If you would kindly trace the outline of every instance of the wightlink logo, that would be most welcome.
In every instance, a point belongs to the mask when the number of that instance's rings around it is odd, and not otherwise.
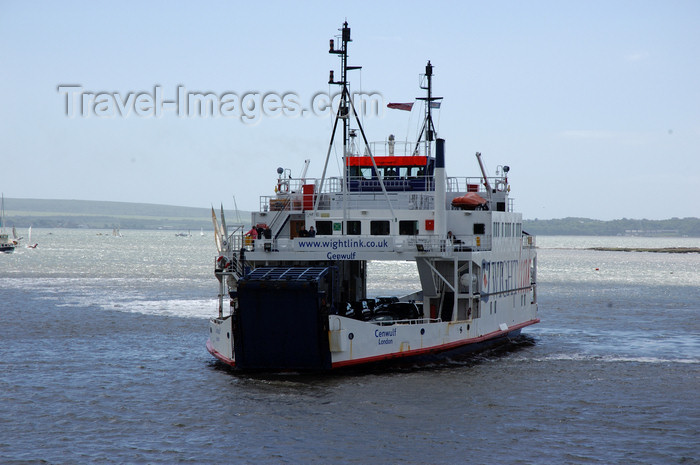
[[[304,239],[296,238],[294,244],[295,250],[304,251],[322,252],[326,254],[326,258],[330,260],[353,260],[358,259],[358,253],[362,252],[393,251],[393,242],[389,239],[373,239],[357,238],[335,239],[320,238],[312,239]]]
[[[170,91],[157,84],[149,91],[112,92],[87,90],[81,85],[57,85],[64,113],[69,118],[160,118],[166,116],[173,116],[181,118],[232,118],[248,124],[254,124],[265,118],[292,117],[328,117],[337,113],[341,95],[319,92],[306,99],[294,92],[240,92],[226,91],[218,93],[188,90],[183,84]],[[378,93],[354,93],[352,96],[355,109],[360,117],[382,117],[385,106],[383,96]]]

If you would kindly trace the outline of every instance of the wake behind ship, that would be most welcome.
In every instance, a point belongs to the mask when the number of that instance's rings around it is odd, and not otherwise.
[[[308,161],[300,177],[292,177],[291,170],[279,168],[273,195],[262,196],[260,211],[252,213],[252,228],[247,233],[242,225],[235,225],[230,233],[221,210],[220,224],[212,208],[218,254],[214,270],[219,283],[219,315],[211,319],[207,349],[219,360],[237,369],[275,371],[320,371],[393,359],[485,348],[518,335],[522,328],[539,322],[537,311],[535,238],[522,231],[522,215],[513,211],[507,166],[499,167],[495,177],[487,177],[479,152],[476,156],[482,173],[474,177],[446,177],[446,142],[437,136],[432,114],[443,98],[432,95],[433,66],[428,62],[421,87],[427,95],[416,99],[424,105],[424,123],[416,141],[397,142],[392,135],[382,142],[368,143],[348,90],[348,72],[358,67],[347,65],[351,30],[345,22],[338,37],[330,41],[330,53],[341,57],[340,80],[331,72],[329,83],[341,87],[341,96],[321,178],[306,178]],[[406,296],[372,297],[367,294],[367,263],[372,260],[416,262],[421,288]],[[340,130],[342,134],[343,169],[340,177],[326,177],[330,154]]]

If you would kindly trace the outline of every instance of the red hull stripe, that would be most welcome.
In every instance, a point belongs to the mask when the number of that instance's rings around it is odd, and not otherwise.
[[[397,358],[402,358],[442,352],[473,344],[475,344],[506,335],[508,333],[540,322],[539,318],[510,327],[504,331],[496,331],[479,337],[431,347],[401,352],[363,358],[338,362],[332,364],[332,368],[340,368],[346,366],[369,363]],[[224,363],[233,367],[236,366],[235,361],[230,359],[217,351],[213,347],[210,340],[207,340],[206,347],[209,353]]]
[[[207,340],[206,347],[209,353],[224,363],[225,363],[233,367],[235,367],[235,361],[230,359],[222,354],[215,350],[212,345],[210,340]]]
[[[503,336],[510,332],[514,331],[533,324],[539,323],[540,319],[535,319],[510,327],[504,331],[496,331],[479,337],[426,348],[412,350],[401,352],[363,358],[338,362],[332,364],[332,368],[337,368],[359,364],[369,363],[397,358],[402,358],[442,352],[473,344],[482,342]]]

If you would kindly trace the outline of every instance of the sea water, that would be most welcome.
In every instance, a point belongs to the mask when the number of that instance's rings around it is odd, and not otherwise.
[[[525,329],[521,338],[504,348],[482,354],[418,365],[402,365],[324,375],[254,375],[229,373],[205,351],[209,317],[217,314],[217,282],[213,275],[215,248],[212,236],[177,237],[173,231],[122,231],[123,237],[113,237],[109,231],[48,229],[32,231],[37,249],[20,248],[13,254],[0,254],[0,464],[151,463],[321,463],[382,464],[386,463],[639,464],[700,463],[700,254],[592,251],[589,247],[699,247],[700,240],[691,238],[538,237],[539,324]],[[372,295],[403,294],[416,289],[417,273],[413,264],[381,262],[369,266]]]

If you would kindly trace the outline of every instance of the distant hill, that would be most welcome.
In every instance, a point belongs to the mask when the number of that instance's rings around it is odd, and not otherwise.
[[[21,228],[33,227],[110,229],[117,227],[124,229],[162,229],[185,230],[212,229],[211,208],[201,208],[164,205],[120,202],[71,200],[19,199],[5,198],[5,213],[6,225]],[[233,210],[225,210],[227,222],[232,224],[238,218]],[[240,211],[240,217],[246,222],[250,221],[250,212]]]
[[[21,199],[5,198],[6,224],[20,228],[37,227],[53,227],[107,229],[118,227],[125,229],[160,229],[185,230],[212,229],[211,209],[165,205],[100,201]],[[569,217],[570,218],[543,220],[524,220],[523,229],[532,235],[575,235],[598,236],[636,235],[644,236],[700,237],[700,218],[674,218],[666,220],[644,220],[626,219],[607,221]],[[225,213],[228,224],[236,222],[236,213],[227,209]],[[250,211],[240,211],[240,216],[245,224],[250,221]]]
[[[675,218],[664,220],[624,219],[605,221],[583,218],[568,217],[562,219],[540,220],[523,220],[523,229],[532,235],[571,235],[594,236],[615,236],[619,235],[673,237],[700,237],[700,218]]]

